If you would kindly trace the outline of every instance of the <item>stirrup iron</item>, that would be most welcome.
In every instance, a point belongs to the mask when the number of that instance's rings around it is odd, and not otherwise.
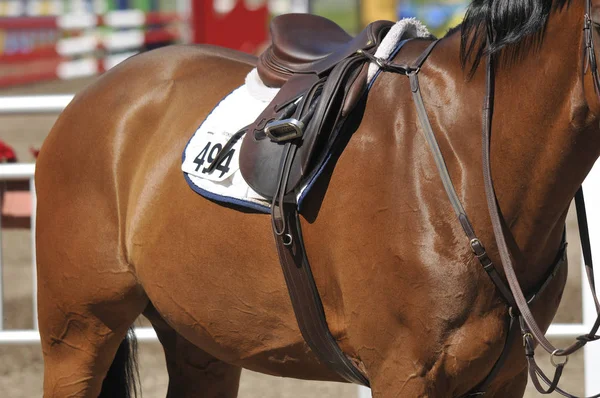
[[[292,118],[273,121],[267,124],[264,130],[265,134],[269,137],[272,142],[278,143],[293,140],[303,136],[305,125],[302,121]]]

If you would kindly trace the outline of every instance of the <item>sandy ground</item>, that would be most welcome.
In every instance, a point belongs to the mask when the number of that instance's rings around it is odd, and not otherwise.
[[[4,323],[6,329],[30,329],[33,323],[32,279],[31,264],[31,239],[29,230],[8,230],[3,231],[2,245],[4,261]],[[39,346],[0,346],[0,397],[23,398],[41,396],[43,363]],[[310,397],[356,397],[357,387],[335,383],[311,382],[277,378],[244,371],[239,396],[243,398]],[[33,158],[29,151],[30,147],[39,148],[57,115],[16,116],[0,116],[0,138],[16,149],[19,159],[24,162],[32,162]],[[555,321],[562,323],[581,323],[580,265],[576,225],[572,216],[569,221],[570,259],[570,275],[567,290]],[[144,397],[149,398],[164,397],[168,381],[161,346],[157,343],[141,343],[140,348],[140,362]],[[43,94],[62,94],[74,93],[90,83],[90,79],[59,83],[46,83],[14,89],[0,90],[0,95]],[[565,388],[577,395],[583,395],[583,361],[581,355],[573,357],[563,379]],[[549,365],[544,368],[550,370],[548,359],[539,352],[540,363]],[[529,385],[526,397],[539,397]],[[566,345],[566,341],[554,341],[555,344]]]

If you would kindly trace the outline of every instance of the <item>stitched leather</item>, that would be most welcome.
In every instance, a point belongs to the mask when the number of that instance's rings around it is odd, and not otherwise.
[[[327,73],[335,66],[358,50],[368,51],[376,48],[381,42],[393,23],[388,21],[378,21],[369,25],[354,39],[335,23],[319,16],[307,14],[287,14],[274,18],[271,24],[272,45],[260,55],[257,66],[258,73],[265,84],[271,87],[282,87],[294,74],[316,74],[320,76]]]
[[[264,128],[266,122],[281,119],[281,109],[300,96],[304,97],[292,117],[299,120],[306,115],[316,94],[318,100],[314,105],[314,110],[305,127],[302,137],[294,142],[298,147],[297,155],[293,159],[288,180],[285,185],[285,194],[289,194],[300,186],[316,165],[315,159],[320,157],[335,139],[338,125],[354,108],[367,88],[366,67],[369,60],[363,55],[375,50],[393,23],[385,21],[379,21],[368,26],[360,35],[343,45],[326,57],[302,64],[294,65],[288,60],[282,60],[277,70],[292,73],[291,68],[296,68],[274,99],[254,123],[250,125],[243,141],[240,153],[240,170],[244,178],[254,191],[268,198],[274,197],[277,186],[277,178],[282,156],[285,150],[284,145],[274,143],[267,139],[256,139]],[[267,61],[275,56],[275,49],[282,49],[281,45],[276,41],[272,48],[266,51],[259,62],[258,70],[263,80]],[[277,25],[288,20],[310,30],[309,26],[301,25],[322,17],[292,15],[280,18]],[[304,22],[298,24],[298,19]],[[276,70],[270,68],[270,73]]]

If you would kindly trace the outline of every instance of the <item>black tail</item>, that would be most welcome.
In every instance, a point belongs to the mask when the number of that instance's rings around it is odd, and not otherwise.
[[[134,333],[133,328],[130,328],[126,337],[119,347],[112,364],[103,382],[102,390],[98,398],[134,398],[138,396],[139,386],[139,371],[137,359],[137,340]]]

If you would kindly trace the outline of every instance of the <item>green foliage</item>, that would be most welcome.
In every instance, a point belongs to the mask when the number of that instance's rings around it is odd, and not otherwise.
[[[330,19],[337,23],[345,30],[351,34],[356,34],[361,30],[360,21],[360,8],[357,0],[315,0],[313,3],[313,13]]]

